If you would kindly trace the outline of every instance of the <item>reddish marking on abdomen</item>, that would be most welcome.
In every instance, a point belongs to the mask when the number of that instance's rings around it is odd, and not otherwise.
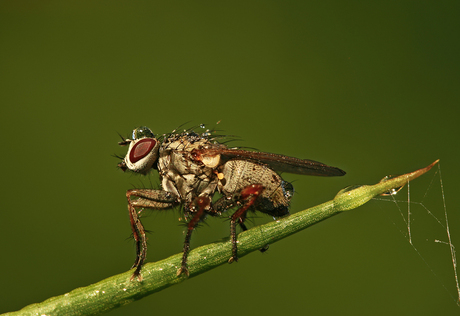
[[[252,184],[252,185],[245,187],[241,192],[241,198],[244,199],[245,199],[252,195],[258,196],[264,190],[264,186],[260,184]]]

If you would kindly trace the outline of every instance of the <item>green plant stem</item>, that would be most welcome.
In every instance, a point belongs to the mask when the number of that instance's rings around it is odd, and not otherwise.
[[[78,288],[68,293],[48,299],[40,303],[28,305],[19,311],[3,314],[7,315],[94,315],[109,311],[186,280],[186,276],[177,277],[176,272],[180,266],[182,254],[177,254],[160,261],[146,264],[141,271],[143,281],[134,280],[130,281],[132,271],[127,272],[110,277],[99,282],[82,288]],[[345,189],[339,192],[333,200],[270,223],[253,228],[238,235],[238,252],[239,258],[266,245],[277,241],[340,212],[356,208],[376,196],[400,187],[428,171],[439,161],[437,160],[425,168],[372,185],[357,186],[353,189]],[[188,259],[190,278],[226,263],[231,253],[231,243],[227,241],[211,243],[191,251]]]

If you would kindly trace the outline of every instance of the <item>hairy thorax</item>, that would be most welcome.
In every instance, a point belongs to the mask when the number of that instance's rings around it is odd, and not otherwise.
[[[162,182],[163,189],[179,196],[181,200],[187,203],[191,203],[194,198],[198,196],[212,196],[216,189],[217,183],[217,178],[213,168],[209,167],[204,163],[196,158],[194,153],[210,145],[209,140],[193,133],[186,133],[173,135],[164,140],[160,148],[159,153],[158,169]],[[219,157],[214,158],[219,160]]]

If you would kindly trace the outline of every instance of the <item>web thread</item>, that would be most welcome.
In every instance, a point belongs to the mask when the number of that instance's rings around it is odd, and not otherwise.
[[[448,213],[440,165],[438,162],[438,167],[431,179],[425,191],[421,197],[415,199],[412,195],[419,189],[413,189],[410,182],[407,183],[407,200],[399,200],[396,193],[381,197],[374,198],[374,200],[393,203],[398,211],[404,223],[405,228],[399,230],[428,268],[439,281],[448,294],[455,300],[457,305],[460,306],[460,288],[457,270],[457,263],[455,246],[452,241],[451,231],[449,226]],[[426,242],[448,246],[450,254],[451,267],[453,271],[453,277],[456,290],[456,297],[452,294],[452,290],[449,290],[450,285],[446,286],[419,249],[418,244],[415,240],[415,232],[413,229],[414,223],[420,215],[418,210],[422,210],[431,220],[434,225],[427,228],[434,230],[428,235],[441,235],[436,238],[428,238],[424,237]],[[428,198],[435,194],[437,190],[439,196],[434,200],[438,201],[434,205],[429,205]],[[418,228],[417,234],[423,234]],[[435,179],[439,178],[439,186]],[[442,212],[440,212],[439,208],[442,208]],[[441,259],[446,257],[442,255]]]

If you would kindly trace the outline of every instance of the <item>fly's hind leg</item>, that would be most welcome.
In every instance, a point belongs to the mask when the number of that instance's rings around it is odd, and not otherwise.
[[[147,240],[144,228],[139,216],[140,211],[136,208],[147,208],[159,210],[171,208],[179,204],[179,199],[169,192],[160,190],[142,189],[134,189],[126,191],[126,195],[128,200],[128,207],[130,218],[131,227],[136,244],[136,260],[131,268],[136,268],[131,278],[131,281],[137,277],[140,282],[142,279],[140,272],[146,258],[147,246]],[[136,200],[132,198],[136,196]]]
[[[238,220],[238,223],[243,231],[249,230],[248,229],[244,223],[245,219],[246,221],[246,216],[247,212],[241,216]],[[259,249],[259,251],[262,253],[266,252],[269,248],[269,244],[268,244]]]
[[[228,261],[230,263],[238,261],[237,250],[236,226],[237,220],[243,230],[247,229],[244,223],[244,219],[246,218],[246,214],[249,208],[254,205],[257,199],[263,191],[265,187],[260,184],[253,184],[248,186],[241,190],[240,197],[241,201],[244,203],[231,217],[230,225],[232,246],[232,255]]]

